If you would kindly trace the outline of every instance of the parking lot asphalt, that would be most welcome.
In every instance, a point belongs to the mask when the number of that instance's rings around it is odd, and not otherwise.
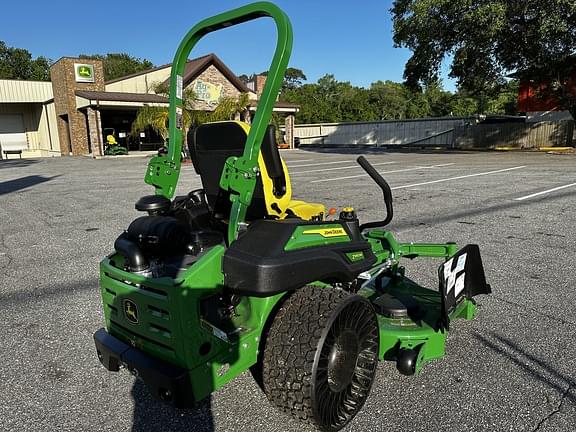
[[[399,375],[392,363],[380,363],[371,396],[347,431],[576,431],[576,215],[576,156],[534,153],[409,152],[405,151],[362,151],[391,184],[395,202],[395,218],[389,227],[401,241],[479,243],[492,295],[478,297],[479,315],[472,321],[458,321],[450,328],[445,359],[426,365],[420,375],[410,377]],[[143,180],[147,158],[93,160],[86,158],[56,158],[52,159],[0,161],[0,416],[0,431],[305,431],[310,430],[273,409],[247,372],[193,410],[175,410],[153,401],[143,386],[126,372],[110,374],[97,361],[91,334],[103,325],[98,282],[98,261],[111,251],[114,240],[138,214],[133,205],[139,197],[152,192]],[[282,153],[289,167],[296,198],[324,203],[329,207],[355,206],[362,222],[383,218],[382,193],[354,162],[359,152],[312,151],[296,150]],[[408,261],[407,274],[413,279],[436,287],[436,261]],[[184,166],[178,192],[183,194],[202,185],[191,165]]]

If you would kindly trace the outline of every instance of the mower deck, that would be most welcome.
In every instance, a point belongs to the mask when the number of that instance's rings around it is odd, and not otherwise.
[[[394,282],[389,278],[383,278],[382,284],[383,288],[376,290],[373,286],[364,288],[358,293],[367,297],[376,309],[380,331],[380,341],[379,358],[383,360],[396,361],[399,371],[404,374],[409,375],[420,372],[425,363],[444,356],[447,331],[438,327],[442,317],[442,298],[439,292],[421,286],[406,278],[399,282]],[[460,317],[470,321],[475,315],[476,307],[473,300],[463,299],[449,315],[450,322]],[[416,361],[411,369],[400,363],[399,353],[406,355],[405,350],[414,350],[416,355]]]

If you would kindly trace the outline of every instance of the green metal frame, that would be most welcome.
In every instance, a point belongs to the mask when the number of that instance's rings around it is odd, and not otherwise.
[[[214,31],[263,17],[271,17],[275,22],[277,30],[277,43],[265,86],[258,104],[258,108],[254,117],[242,157],[229,158],[224,168],[220,184],[222,188],[231,192],[232,208],[229,223],[229,243],[236,239],[239,227],[244,220],[247,209],[251,202],[258,172],[258,156],[266,128],[269,122],[291,53],[293,36],[291,24],[286,14],[274,4],[266,2],[257,2],[203,20],[190,30],[179,45],[173,60],[170,82],[169,139],[168,151],[166,155],[152,158],[148,166],[145,181],[156,188],[156,193],[171,199],[174,194],[180,173],[183,134],[182,113],[183,108],[182,93],[182,78],[186,62],[191,51],[202,37]]]
[[[237,333],[229,336],[202,318],[200,307],[202,301],[221,292],[224,283],[221,268],[221,261],[225,250],[224,246],[215,246],[178,279],[163,278],[155,279],[121,270],[123,257],[116,255],[105,258],[100,265],[100,287],[107,332],[154,357],[189,370],[190,379],[193,384],[192,389],[195,400],[202,400],[248,369],[257,362],[260,339],[267,320],[274,307],[284,294],[263,298],[243,297],[230,318],[230,326],[242,329]],[[134,324],[127,320],[122,311],[122,304],[126,298],[138,305],[139,323]],[[210,351],[202,355],[201,346],[210,344]]]
[[[103,304],[106,327],[109,333],[153,356],[189,370],[195,400],[201,400],[257,363],[262,334],[278,302],[286,293],[264,298],[243,296],[230,319],[230,326],[241,330],[230,337],[203,319],[200,309],[201,301],[222,292],[224,281],[221,264],[225,246],[215,246],[177,279],[165,278],[156,279],[122,270],[123,258],[118,253],[106,258],[100,263],[100,288]],[[435,327],[441,312],[441,298],[438,292],[422,287],[405,277],[399,258],[416,256],[439,258],[450,258],[456,251],[456,244],[410,244],[398,243],[389,231],[373,230],[365,235],[379,261],[371,271],[372,281],[359,290],[359,294],[373,301],[383,293],[412,295],[426,308],[426,317],[418,324],[409,319],[401,320],[378,316],[380,331],[380,360],[391,360],[399,348],[417,349],[419,354],[416,370],[417,374],[426,362],[443,357],[445,348],[446,332]],[[326,239],[300,233],[287,243],[299,248],[323,246]],[[476,309],[473,301],[466,299],[451,313],[450,320],[458,318],[473,319]],[[124,299],[132,300],[139,308],[140,321],[136,326],[127,320],[121,310]],[[383,267],[387,270],[384,274],[386,282],[379,291],[373,283]],[[212,346],[209,353],[201,356],[201,346],[206,343]],[[317,281],[316,285],[334,289],[328,285]],[[347,236],[341,241],[349,241]]]

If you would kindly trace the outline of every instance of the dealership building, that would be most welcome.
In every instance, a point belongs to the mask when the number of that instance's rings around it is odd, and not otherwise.
[[[105,82],[102,61],[64,57],[51,66],[51,82],[15,80],[0,80],[0,156],[5,157],[45,157],[70,155],[99,157],[103,155],[106,136],[112,134],[118,142],[128,147],[130,151],[154,150],[162,144],[161,139],[151,130],[132,134],[132,124],[139,109],[144,106],[168,106],[168,98],[154,93],[159,83],[168,83],[172,65],[166,65]],[[248,94],[250,102],[242,118],[248,121],[255,110],[265,82],[265,76],[257,76],[253,82],[247,84],[242,81],[213,53],[187,62],[183,76],[183,88],[192,88],[196,94],[195,109],[207,111],[215,109],[222,97],[237,97],[244,92]],[[285,143],[293,147],[294,116],[298,109],[297,105],[277,101],[274,110],[285,118]]]

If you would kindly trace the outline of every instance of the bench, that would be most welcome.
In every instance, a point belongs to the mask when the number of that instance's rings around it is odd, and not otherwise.
[[[138,150],[141,151],[152,151],[157,150],[164,145],[160,142],[151,142],[153,143],[147,142],[141,142],[140,141]]]
[[[15,154],[19,155],[20,160],[22,157],[22,150],[2,150],[2,152],[4,155],[6,159],[8,159],[8,155]]]

